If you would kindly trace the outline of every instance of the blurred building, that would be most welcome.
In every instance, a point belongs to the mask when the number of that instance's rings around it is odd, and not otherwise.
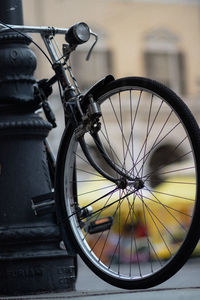
[[[200,89],[200,0],[194,0],[99,0],[23,0],[24,12],[24,23],[27,25],[44,25],[62,27],[67,27],[80,21],[88,23],[92,30],[99,34],[99,41],[92,55],[90,62],[86,62],[85,58],[92,43],[81,46],[72,58],[72,64],[74,68],[74,73],[80,83],[81,88],[85,89],[108,73],[112,74],[117,78],[124,76],[143,76],[153,78],[164,83],[178,93],[184,100],[195,114],[195,116],[200,121],[200,105],[199,101]],[[53,73],[47,61],[36,49],[36,54],[39,55],[36,75],[38,79],[49,76]]]

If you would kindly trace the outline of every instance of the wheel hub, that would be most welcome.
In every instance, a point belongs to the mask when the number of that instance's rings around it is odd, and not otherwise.
[[[142,179],[138,178],[136,178],[133,183],[133,185],[136,190],[137,191],[143,188],[144,187],[144,183]]]
[[[137,191],[143,188],[144,187],[144,183],[142,179],[138,178],[133,179],[133,181],[130,181],[128,180],[124,177],[122,177],[118,182],[117,184],[118,188],[123,189],[125,189],[129,184],[129,186],[133,186],[135,189]]]

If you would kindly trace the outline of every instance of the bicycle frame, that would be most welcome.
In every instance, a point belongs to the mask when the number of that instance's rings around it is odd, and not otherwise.
[[[75,124],[76,130],[76,139],[79,141],[83,151],[88,160],[100,174],[109,180],[114,182],[119,187],[127,185],[129,180],[132,182],[134,180],[138,186],[138,179],[129,178],[121,171],[117,167],[113,165],[97,135],[98,130],[100,130],[100,124],[99,119],[101,115],[100,108],[94,100],[91,92],[104,84],[106,84],[115,79],[111,76],[108,76],[99,82],[86,93],[85,97],[87,100],[87,111],[83,112],[82,108],[79,102],[83,96],[80,92],[76,80],[73,75],[71,69],[68,69],[70,75],[74,83],[75,87],[70,82],[66,73],[64,66],[67,62],[72,51],[74,51],[78,45],[67,45],[67,54],[62,57],[58,56],[53,43],[53,37],[57,34],[66,35],[71,28],[43,27],[32,26],[8,25],[11,28],[4,28],[0,30],[0,32],[5,32],[11,29],[21,33],[39,33],[51,58],[51,65],[56,74],[45,83],[45,87],[51,87],[55,82],[59,81],[61,85],[63,93],[61,96],[63,107],[65,114],[65,120],[66,126],[68,121]],[[96,163],[91,156],[86,146],[83,138],[84,134],[89,131],[90,131],[96,144],[105,160],[121,177],[120,179],[114,179],[103,171]],[[98,36],[89,29],[89,33],[97,37]],[[89,55],[97,40],[97,38],[89,52]],[[68,105],[68,103],[75,104],[73,107]],[[64,64],[60,61],[64,56]],[[78,122],[76,121],[78,116]]]

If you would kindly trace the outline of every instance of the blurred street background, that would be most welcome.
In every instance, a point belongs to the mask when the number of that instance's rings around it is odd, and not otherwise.
[[[200,16],[200,0],[99,0],[23,0],[24,20],[25,25],[68,27],[81,21],[86,22],[99,37],[99,41],[95,47],[89,62],[85,60],[93,40],[79,47],[73,55],[71,62],[74,74],[80,85],[81,90],[86,90],[95,82],[108,74],[112,74],[117,78],[128,76],[143,76],[158,80],[172,89],[185,101],[200,122],[200,107],[199,103],[200,89]],[[51,143],[56,153],[63,128],[63,121],[60,102],[56,97],[59,91],[55,89],[52,102],[59,126],[50,133]],[[50,65],[40,52],[31,45],[37,56],[37,69],[35,75],[37,79],[48,78],[53,74]],[[33,38],[42,45],[42,41],[39,36],[34,35]]]

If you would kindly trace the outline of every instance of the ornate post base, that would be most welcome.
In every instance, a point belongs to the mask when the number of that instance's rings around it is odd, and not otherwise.
[[[41,254],[41,252],[37,259],[34,252],[33,256],[20,258],[19,252],[17,258],[13,257],[7,258],[0,257],[1,261],[0,266],[1,270],[0,271],[0,295],[20,295],[42,293],[58,292],[63,291],[71,291],[75,289],[75,283],[74,260],[72,257],[68,257],[63,252],[63,258],[60,253],[53,253],[50,251],[46,252],[46,256]]]
[[[68,256],[66,250],[60,249],[60,233],[56,221],[55,213],[42,216],[35,216],[31,206],[31,198],[46,194],[51,192],[51,184],[45,149],[44,140],[51,128],[50,124],[34,113],[36,108],[34,100],[33,85],[35,81],[32,75],[36,66],[36,58],[28,47],[28,42],[25,38],[11,32],[5,35],[0,35],[0,157],[0,295],[11,295],[68,290],[75,289],[76,273],[76,256]]]

